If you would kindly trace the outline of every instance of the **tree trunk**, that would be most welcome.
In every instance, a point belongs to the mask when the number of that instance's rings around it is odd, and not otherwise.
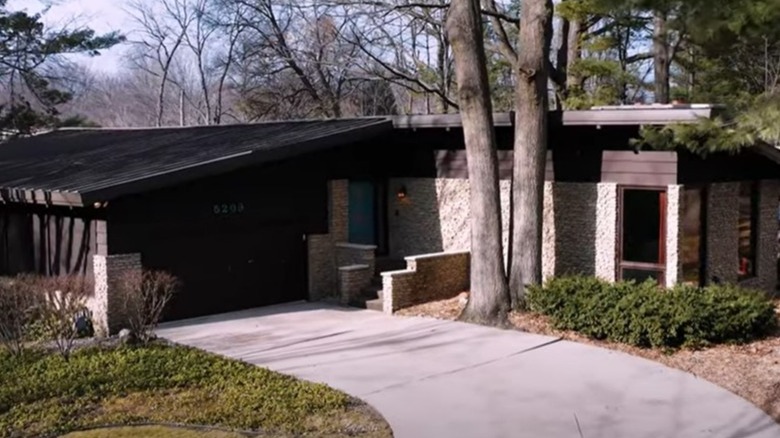
[[[461,320],[483,324],[501,325],[505,324],[510,302],[503,259],[497,154],[482,29],[479,0],[453,0],[446,23],[446,27],[455,59],[455,73],[467,155],[470,189],[471,269],[471,291],[468,303],[461,316]]]
[[[566,58],[567,63],[566,68],[566,85],[567,90],[576,89],[581,89],[583,86],[583,80],[581,76],[576,70],[576,63],[580,60],[582,51],[581,44],[583,28],[582,23],[579,19],[574,19],[569,21],[568,34],[564,36],[568,39],[567,47],[568,51]]]
[[[552,18],[553,6],[551,0],[525,0],[521,9],[518,46],[523,48],[518,54],[516,67],[518,77],[515,104],[516,111],[513,180],[513,217],[511,247],[512,253],[509,282],[512,306],[518,308],[523,304],[526,286],[541,283],[541,262],[543,218],[543,193],[547,146],[548,82],[547,58],[550,51],[552,32]]]
[[[670,68],[671,62],[666,13],[657,10],[654,14],[653,25],[654,25],[653,34],[654,75],[655,93],[655,103],[667,104],[670,100]]]

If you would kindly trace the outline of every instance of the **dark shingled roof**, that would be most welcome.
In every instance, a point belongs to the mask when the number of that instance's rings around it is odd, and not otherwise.
[[[392,121],[381,118],[364,118],[312,121],[301,121],[175,128],[119,129],[65,129],[11,141],[0,146],[0,196],[7,201],[47,203],[69,205],[82,205],[179,183],[255,164],[279,160],[376,136],[393,130]]]

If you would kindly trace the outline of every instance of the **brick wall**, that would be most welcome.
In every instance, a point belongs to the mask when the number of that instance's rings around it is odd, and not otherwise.
[[[328,234],[313,234],[307,236],[308,247],[309,299],[318,300],[330,297],[335,299],[338,295],[338,264],[336,260],[336,243],[346,242],[348,238],[348,180],[343,180],[328,181]]]
[[[406,257],[407,269],[382,273],[383,283],[383,305],[385,313],[391,313],[402,308],[421,303],[450,298],[461,292],[468,290],[470,279],[470,252],[449,252]]]
[[[470,199],[469,179],[457,178],[396,178],[389,181],[388,207],[389,247],[391,256],[398,258],[420,254],[435,253],[445,251],[461,251],[470,249],[470,227],[469,223]],[[511,185],[509,180],[500,180],[502,227],[505,255],[509,236],[509,227],[510,195]],[[406,187],[407,196],[401,199],[395,195],[401,186]]]
[[[340,302],[345,305],[349,304],[359,297],[364,289],[369,286],[374,275],[374,273],[370,266],[365,264],[358,264],[356,265],[342,266],[338,268],[338,286]]]
[[[608,281],[614,281],[616,278],[616,263],[618,234],[617,233],[617,225],[618,203],[617,184],[611,183],[598,183],[597,188],[596,225],[596,234],[595,251],[596,259],[595,272],[596,276]]]

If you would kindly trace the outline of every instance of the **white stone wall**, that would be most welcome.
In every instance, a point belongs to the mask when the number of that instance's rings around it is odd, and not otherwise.
[[[616,277],[616,262],[617,240],[618,236],[617,232],[618,220],[617,222],[618,197],[617,184],[613,183],[598,183],[597,188],[596,225],[596,263],[595,272],[596,276],[608,281],[615,281]]]
[[[118,287],[124,275],[135,271],[142,272],[141,254],[133,253],[107,256],[101,255],[93,255],[94,283],[94,293],[87,301],[87,306],[91,313],[93,325],[98,336],[104,336],[113,334],[125,327],[125,317]]]
[[[682,196],[683,186],[679,185],[668,185],[667,190],[666,234],[666,287],[674,287],[680,281],[682,270],[682,261],[680,257],[681,245],[681,237],[680,232],[681,228],[682,208]]]

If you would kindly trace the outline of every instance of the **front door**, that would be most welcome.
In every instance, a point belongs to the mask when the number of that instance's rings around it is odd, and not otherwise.
[[[665,281],[666,244],[666,190],[647,188],[633,188],[625,187],[620,189],[620,237],[618,257],[618,278],[624,280],[635,280],[641,282],[648,279],[652,279],[663,285]]]
[[[376,245],[376,191],[374,183],[370,181],[349,181],[349,198],[348,202],[349,216],[349,239],[350,243],[372,245]]]

